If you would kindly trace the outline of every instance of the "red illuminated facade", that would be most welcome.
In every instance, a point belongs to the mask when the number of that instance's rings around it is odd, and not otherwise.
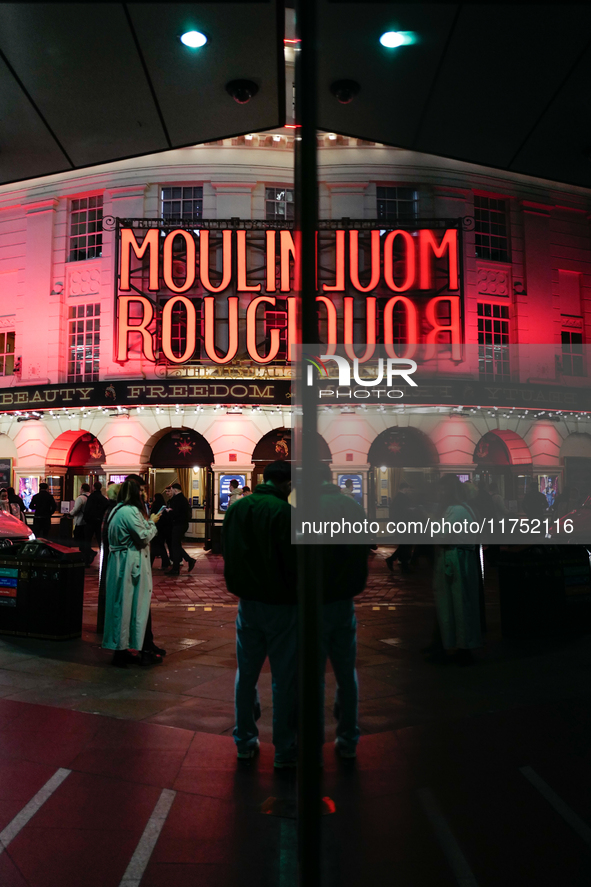
[[[188,149],[0,188],[0,461],[15,478],[48,478],[57,497],[69,501],[84,478],[122,476],[131,471],[149,473],[155,489],[176,474],[201,507],[208,497],[214,516],[220,476],[235,472],[253,486],[270,455],[291,455],[290,358],[298,323],[293,272],[297,242],[292,229],[293,131],[287,129]],[[373,342],[385,343],[394,355],[411,357],[416,345],[449,344],[448,365],[456,375],[475,371],[494,393],[486,406],[468,398],[461,404],[326,405],[319,415],[319,431],[335,475],[360,475],[367,507],[380,518],[402,478],[422,488],[443,472],[497,481],[510,510],[518,510],[526,486],[534,483],[551,497],[567,483],[591,491],[591,428],[586,411],[560,399],[560,393],[589,387],[584,347],[591,332],[591,281],[590,192],[576,188],[323,134],[319,138],[318,316],[323,342],[345,344],[350,357],[369,358]],[[554,344],[558,357],[550,363],[514,357],[513,345]],[[546,401],[536,404],[512,393],[544,386]],[[99,456],[80,464],[81,442],[97,441]],[[466,344],[478,346],[477,366],[466,366]]]

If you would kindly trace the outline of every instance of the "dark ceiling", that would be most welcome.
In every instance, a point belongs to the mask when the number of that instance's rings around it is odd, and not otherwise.
[[[0,182],[9,182],[218,139],[227,136],[277,127],[284,124],[283,10],[277,0],[262,2],[216,2],[206,3],[0,3]],[[249,78],[260,88],[255,100],[239,105],[226,93],[225,84],[236,78]],[[193,51],[180,43],[179,35],[190,29],[203,31],[210,40],[205,47]]]
[[[281,126],[284,122],[283,12],[279,0],[206,3],[0,3],[0,182],[8,182]],[[591,188],[591,4],[386,3],[315,0],[319,16],[319,128],[422,152]],[[224,90],[227,81],[246,77],[259,85],[259,93],[246,105],[237,105]],[[330,93],[330,84],[341,78],[356,80],[362,88],[351,104],[341,105]],[[413,31],[416,43],[387,51],[377,41],[385,30]],[[179,44],[178,35],[191,28],[202,30],[211,38],[207,46],[194,52]]]
[[[319,119],[323,129],[419,151],[591,188],[591,4],[467,3],[368,3],[319,0]],[[349,105],[342,105],[330,94],[329,85],[340,78],[356,80],[362,89]],[[418,42],[389,51],[379,44],[379,36],[386,30],[414,32]]]

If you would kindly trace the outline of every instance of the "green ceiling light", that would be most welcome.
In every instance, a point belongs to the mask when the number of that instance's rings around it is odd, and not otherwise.
[[[188,31],[182,34],[180,38],[181,42],[186,46],[193,49],[203,47],[207,42],[207,38],[203,33],[193,30],[192,31]]]
[[[415,41],[415,36],[413,32],[389,31],[383,33],[379,39],[381,45],[387,48],[396,48],[400,46],[413,44]]]

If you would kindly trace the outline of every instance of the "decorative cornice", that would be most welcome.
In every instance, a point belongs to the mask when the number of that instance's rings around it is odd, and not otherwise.
[[[524,213],[543,216],[544,217],[550,217],[551,211],[553,209],[553,205],[539,203],[527,200],[521,200],[521,205]]]
[[[60,203],[59,198],[55,197],[51,197],[45,199],[23,204],[24,211],[27,215],[30,214],[41,213],[49,211],[55,211]]]

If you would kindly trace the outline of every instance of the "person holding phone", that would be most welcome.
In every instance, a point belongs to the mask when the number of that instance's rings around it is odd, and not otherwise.
[[[171,524],[169,515],[164,497],[162,493],[156,493],[153,500],[151,508],[151,515],[155,514],[160,516],[157,526],[158,533],[151,543],[151,562],[152,568],[155,558],[161,558],[161,569],[165,570],[169,568],[172,562],[170,556],[167,546],[170,534]]]

